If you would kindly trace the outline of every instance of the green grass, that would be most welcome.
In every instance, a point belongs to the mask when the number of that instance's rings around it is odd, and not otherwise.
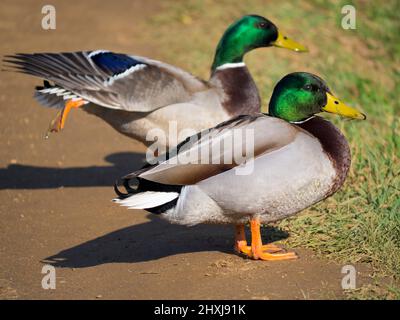
[[[344,187],[334,196],[293,218],[281,222],[280,226],[290,232],[289,245],[311,248],[320,254],[344,263],[366,262],[372,264],[377,276],[387,276],[391,280],[385,285],[378,284],[362,288],[350,294],[348,298],[400,298],[400,175],[400,105],[399,101],[400,75],[400,20],[397,16],[400,8],[399,1],[395,0],[378,3],[370,1],[351,1],[357,11],[357,30],[345,30],[341,28],[341,7],[348,1],[283,1],[276,3],[259,0],[232,3],[231,1],[189,1],[182,2],[163,2],[163,9],[147,24],[150,29],[157,25],[157,40],[163,60],[186,69],[203,78],[208,78],[215,47],[226,26],[243,14],[256,13],[268,17],[290,36],[310,48],[310,54],[298,54],[280,49],[271,48],[254,51],[246,57],[246,61],[258,85],[264,102],[268,101],[274,84],[287,73],[295,71],[310,71],[322,76],[340,99],[364,111],[369,118],[365,122],[346,121],[342,119],[328,116],[344,133],[348,139],[352,150],[352,168]]]

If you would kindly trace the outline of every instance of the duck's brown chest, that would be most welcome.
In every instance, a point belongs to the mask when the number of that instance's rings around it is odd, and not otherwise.
[[[236,67],[217,70],[213,75],[210,82],[220,90],[222,95],[221,102],[223,107],[232,117],[235,116],[245,114],[255,114],[261,112],[261,101],[256,84],[246,66]]]

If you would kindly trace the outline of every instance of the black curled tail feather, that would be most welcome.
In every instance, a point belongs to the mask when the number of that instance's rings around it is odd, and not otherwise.
[[[119,200],[125,199],[126,198],[130,196],[130,194],[128,193],[124,193],[120,191],[118,187],[118,181],[119,183],[118,179],[116,182],[115,180],[114,186],[114,190],[117,195]]]
[[[119,200],[125,199],[135,194],[136,194],[148,191],[163,192],[176,192],[180,194],[183,186],[179,185],[172,185],[164,184],[144,179],[136,176],[145,171],[149,168],[147,167],[128,175],[123,177],[121,180],[117,180],[114,185],[114,190],[117,195]],[[145,209],[147,211],[156,214],[160,214],[166,212],[166,211],[175,207],[177,203],[179,197],[171,201],[163,204],[159,206]],[[130,183],[133,179],[136,179],[138,182],[136,189],[131,187]],[[121,191],[119,185],[120,182],[122,182],[122,186],[126,192]]]
[[[114,185],[114,192],[118,195],[119,199],[124,199],[134,194],[148,191],[169,192],[175,192],[180,193],[183,186],[179,185],[174,185],[164,184],[144,179],[136,176],[142,172],[142,169],[136,172],[123,177],[121,180],[117,180]],[[136,188],[132,188],[130,182],[135,178],[138,182]],[[120,191],[119,182],[122,181],[122,185],[126,192]]]
[[[116,180],[114,184],[114,190],[120,200],[124,199],[136,193],[141,192],[141,191],[137,189],[134,189],[130,186],[129,181],[132,179],[130,178],[124,178],[126,177],[122,178],[122,184],[125,189],[126,193],[123,192],[119,190],[119,180]]]
[[[139,183],[136,189],[131,188],[129,182],[133,178],[122,178],[122,185],[125,189],[127,193],[121,192],[118,186],[120,181],[118,179],[114,185],[114,190],[117,195],[119,200],[125,199],[135,194],[148,191],[171,192],[176,192],[180,193],[183,187],[178,185],[167,185],[143,179],[135,177],[139,182]],[[155,207],[145,209],[145,210],[154,214],[160,214],[166,212],[166,211],[175,207],[177,203],[179,197],[171,201]]]

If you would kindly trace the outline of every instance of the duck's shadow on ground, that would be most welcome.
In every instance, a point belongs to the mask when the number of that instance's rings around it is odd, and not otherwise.
[[[172,225],[158,217],[154,215],[149,215],[150,221],[140,224],[127,227],[110,233],[73,247],[64,250],[56,254],[45,259],[43,262],[51,264],[56,267],[77,268],[89,267],[99,265],[106,263],[131,263],[149,261],[178,254],[206,251],[216,251],[229,253],[233,253],[233,227],[222,225],[201,225],[193,227],[188,227],[176,225]],[[272,227],[265,227],[262,233],[267,236],[264,240],[265,243],[282,239],[287,238],[288,234],[282,230]]]
[[[0,168],[0,190],[5,189],[49,189],[63,187],[83,187],[106,186],[111,187],[117,178],[122,176],[140,168],[145,164],[145,154],[141,153],[127,152],[110,154],[104,159],[112,165],[100,166],[61,168],[53,167],[45,167],[17,164],[11,164],[6,168]]]
[[[191,227],[172,225],[158,217],[154,215],[149,215],[150,221],[118,230],[70,248],[63,250],[56,254],[47,258],[43,262],[49,263],[57,267],[80,268],[100,265],[106,263],[130,263],[148,261],[183,253],[207,251],[233,252],[233,238],[234,234],[232,226],[210,225],[202,225]],[[63,187],[93,187],[102,186],[111,187],[117,178],[142,167],[145,163],[145,154],[129,152],[110,154],[104,159],[112,165],[100,166],[64,168],[45,167],[17,164],[11,164],[6,168],[0,168],[0,189],[47,189]],[[287,233],[269,226],[263,233],[266,237],[264,242],[286,238]]]

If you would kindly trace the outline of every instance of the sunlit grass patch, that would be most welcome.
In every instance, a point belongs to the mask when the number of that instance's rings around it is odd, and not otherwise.
[[[363,122],[348,121],[332,116],[328,116],[346,135],[352,150],[352,165],[349,176],[343,188],[331,198],[280,224],[283,229],[290,231],[289,244],[311,248],[324,256],[346,263],[365,262],[372,264],[377,274],[391,277],[394,282],[383,288],[377,287],[361,288],[349,298],[381,297],[386,298],[399,298],[400,264],[400,65],[400,37],[399,1],[393,0],[382,3],[370,1],[324,1],[317,0],[306,2],[295,1],[267,2],[259,0],[232,3],[231,1],[198,1],[191,0],[182,2],[164,2],[163,10],[148,23],[150,29],[157,25],[157,39],[162,59],[190,71],[196,75],[207,79],[217,42],[227,26],[242,15],[256,13],[269,18],[294,39],[310,48],[309,54],[298,54],[283,49],[271,48],[261,49],[250,53],[245,60],[260,90],[265,111],[274,84],[287,73],[295,71],[311,71],[325,79],[332,90],[341,100],[367,113],[367,120]],[[341,28],[341,7],[346,4],[353,4],[357,11],[357,30],[345,30]]]

